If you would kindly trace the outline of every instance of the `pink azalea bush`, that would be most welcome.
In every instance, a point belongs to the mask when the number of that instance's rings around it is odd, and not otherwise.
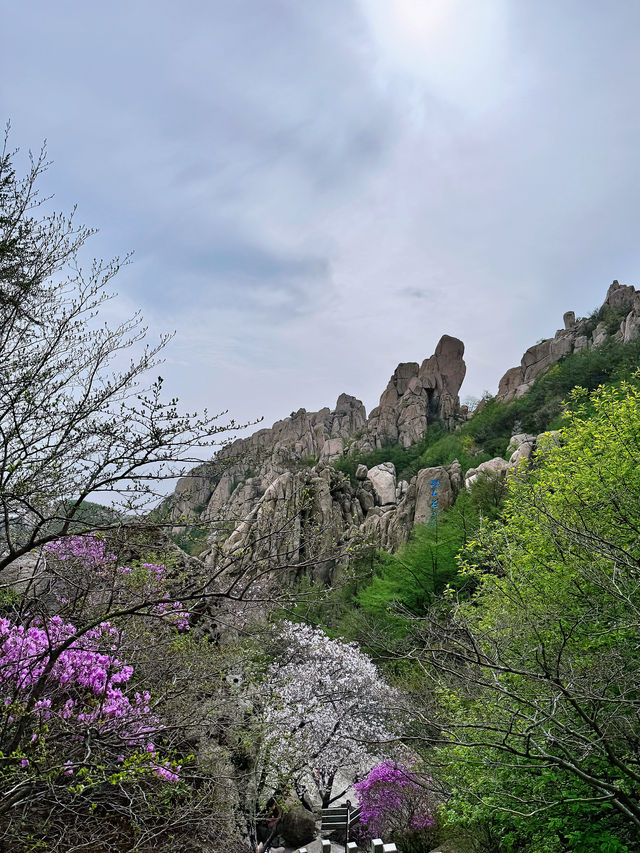
[[[120,633],[107,621],[79,636],[75,626],[56,615],[44,622],[33,622],[28,628],[0,617],[0,696],[4,694],[2,702],[4,738],[8,743],[18,726],[31,732],[30,743],[40,749],[51,735],[59,736],[60,729],[72,732],[72,742],[77,743],[79,736],[91,730],[103,745],[112,746],[115,750],[144,748],[151,735],[162,728],[150,705],[150,694],[146,691],[133,693],[131,697],[125,693],[125,686],[133,674],[133,668],[119,658]],[[177,775],[168,764],[156,762],[149,766],[161,778],[176,782]],[[74,762],[70,758],[64,762],[66,775],[72,775]],[[31,765],[28,758],[20,758],[21,768],[26,769]],[[151,744],[151,757],[157,758],[155,747]]]
[[[390,761],[385,761],[373,768],[365,778],[354,786],[362,810],[360,818],[362,839],[367,841],[377,837],[389,840],[393,837],[410,844],[411,837],[421,833],[429,833],[435,826],[433,797],[429,791],[406,766]]]
[[[63,564],[76,566],[85,578],[85,584],[90,583],[91,578],[86,577],[87,568],[95,580],[110,580],[110,589],[117,589],[120,605],[137,598],[143,600],[163,599],[150,609],[151,615],[159,617],[169,626],[181,630],[187,630],[189,626],[189,613],[181,602],[172,599],[167,588],[165,564],[143,563],[135,568],[128,566],[117,565],[115,555],[109,552],[106,542],[98,536],[91,535],[65,537],[46,545],[44,550]],[[58,601],[63,604],[69,604],[69,596],[58,596]],[[100,600],[100,585],[94,585],[93,594]],[[71,588],[78,589],[77,581],[73,578]]]
[[[93,535],[85,535],[83,536],[69,536],[45,545],[45,550],[62,561],[75,559],[81,561],[86,568],[96,568],[104,566],[115,559],[114,555],[108,552],[105,540]]]
[[[9,745],[21,770],[32,774],[55,762],[62,765],[62,774],[71,777],[90,752],[96,760],[96,749],[102,762],[149,771],[165,781],[178,782],[180,767],[159,756],[151,738],[163,728],[152,710],[150,692],[130,690],[133,668],[122,656],[123,634],[107,619],[88,629],[78,630],[79,612],[70,605],[68,594],[56,596],[63,612],[76,614],[72,622],[59,613],[45,616],[24,616],[19,620],[0,617],[0,728],[3,745]],[[140,606],[140,615],[154,617],[153,625],[163,626],[162,630],[189,630],[189,614],[181,602],[170,598],[163,564],[147,563],[134,568],[119,566],[102,538],[92,535],[67,537],[45,546],[46,553],[55,560],[58,591],[73,595],[78,589],[89,592],[83,598],[92,608],[84,613],[84,619],[98,618],[105,601],[116,599],[120,607]],[[60,756],[60,745],[64,742],[67,755]]]

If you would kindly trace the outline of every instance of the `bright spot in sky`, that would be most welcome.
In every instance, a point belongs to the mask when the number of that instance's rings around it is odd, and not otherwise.
[[[432,95],[471,115],[476,115],[497,105],[508,89],[509,81],[506,73],[508,12],[506,0],[389,0],[360,0],[373,36],[381,49],[387,63],[400,75],[412,77]]]

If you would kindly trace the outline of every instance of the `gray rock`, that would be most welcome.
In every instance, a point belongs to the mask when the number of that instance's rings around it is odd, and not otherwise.
[[[278,827],[279,833],[282,837],[287,845],[297,848],[313,841],[316,836],[316,823],[313,813],[301,805],[291,807],[282,818]]]
[[[637,338],[640,333],[640,292],[635,294],[635,296],[632,308],[622,322],[620,327],[621,339],[626,343]]]
[[[509,464],[514,467],[519,465],[524,461],[531,457],[535,448],[535,443],[525,442],[512,453],[509,459]]]
[[[448,508],[454,504],[462,485],[462,470],[460,464],[456,461],[449,466],[439,466],[420,470],[416,478],[416,501],[414,519],[414,524],[427,524],[432,517],[434,510],[442,510]]]
[[[608,289],[606,298],[604,304],[610,307],[615,311],[620,313],[630,311],[633,305],[636,292],[633,286],[620,285],[618,281],[614,280]]]
[[[596,327],[592,335],[592,346],[596,347],[600,345],[607,339],[608,335],[606,324],[604,322],[600,322]]]
[[[421,440],[426,435],[428,420],[440,420],[448,427],[453,427],[458,419],[462,420],[458,393],[466,371],[464,359],[464,344],[456,338],[444,334],[439,342],[433,356],[424,360],[420,366],[415,362],[402,363],[398,365],[380,399],[379,405],[371,411],[364,436],[357,441],[357,448],[367,453],[371,448],[380,448],[389,442],[398,442],[406,448]]]
[[[531,444],[535,445],[536,439],[536,435],[520,433],[512,436],[510,439],[506,452],[508,455],[519,449],[523,444]]]
[[[504,402],[507,402],[516,396],[516,390],[522,383],[522,367],[518,366],[509,369],[502,377],[499,382],[498,392],[496,398]]]
[[[365,517],[369,511],[372,510],[375,505],[375,499],[373,491],[367,491],[361,488],[357,492],[357,497]]]
[[[335,437],[326,440],[323,445],[320,454],[320,461],[326,463],[330,463],[342,457],[344,450],[344,442],[342,437]]]
[[[350,438],[358,431],[365,427],[366,419],[366,411],[362,402],[355,397],[345,394],[341,394],[338,399],[330,420],[329,433],[332,437],[340,437],[344,439]]]
[[[356,479],[360,481],[363,481],[367,479],[368,469],[364,464],[358,464],[355,475]]]
[[[390,462],[386,462],[369,469],[367,474],[367,478],[372,484],[376,498],[376,502],[380,505],[391,504],[396,504],[396,475],[395,466]]]
[[[402,480],[397,483],[396,489],[396,499],[401,500],[405,496],[409,488],[409,484],[406,480]]]
[[[468,491],[478,479],[484,477],[500,481],[504,480],[511,464],[501,457],[497,457],[480,464],[477,468],[468,470],[465,476],[464,486]]]

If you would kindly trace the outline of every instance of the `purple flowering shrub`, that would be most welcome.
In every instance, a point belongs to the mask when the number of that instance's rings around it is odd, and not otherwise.
[[[9,853],[42,848],[57,853],[72,850],[153,850],[168,853],[195,839],[230,850],[226,840],[238,836],[238,796],[225,746],[214,739],[221,713],[234,714],[238,696],[231,695],[218,647],[200,632],[190,630],[190,614],[175,594],[180,577],[159,561],[120,563],[109,540],[96,536],[70,537],[48,545],[37,579],[22,596],[0,596],[0,849]]]
[[[76,614],[81,610],[85,612],[140,606],[140,612],[148,616],[159,617],[164,625],[185,631],[189,626],[189,614],[181,602],[172,598],[167,583],[165,564],[143,563],[134,567],[120,565],[104,540],[94,535],[66,537],[45,545],[45,551],[49,559],[48,567],[55,577],[56,599],[63,608]]]
[[[401,843],[403,849],[420,850],[424,844],[424,849],[429,849],[436,822],[434,815],[435,805],[433,794],[407,767],[392,761],[385,761],[373,768],[365,778],[354,785],[359,803],[362,809],[360,819],[360,838],[365,842],[377,837],[388,841],[393,839]]]
[[[121,635],[108,621],[79,635],[75,626],[57,615],[46,620],[34,619],[28,627],[0,617],[0,722],[3,742],[22,770],[31,775],[50,772],[63,761],[64,775],[72,776],[76,769],[88,766],[88,758],[93,750],[98,750],[102,761],[123,766],[127,754],[141,753],[146,760],[137,763],[166,781],[178,781],[178,768],[159,758],[151,738],[163,728],[150,706],[151,698],[147,691],[126,694],[126,686],[133,674],[133,668],[120,658]],[[88,750],[88,738],[92,740],[92,748]]]
[[[146,563],[132,567],[120,566],[104,539],[94,535],[66,537],[45,546],[49,594],[0,619],[0,738],[5,764],[32,780],[57,775],[71,777],[101,769],[96,778],[146,774],[170,783],[179,781],[179,765],[158,753],[153,740],[164,728],[152,707],[150,692],[134,680],[130,653],[142,660],[140,648],[158,648],[163,639],[189,628],[189,614],[181,602],[173,599],[168,589],[164,564]],[[117,629],[108,614],[124,614]]]

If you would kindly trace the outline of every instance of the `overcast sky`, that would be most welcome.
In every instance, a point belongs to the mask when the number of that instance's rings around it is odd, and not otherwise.
[[[60,210],[77,203],[81,221],[101,228],[91,247],[94,255],[109,256],[135,250],[134,262],[118,276],[116,315],[141,308],[155,336],[162,330],[177,330],[161,372],[187,408],[227,409],[240,420],[263,415],[267,424],[297,408],[332,407],[340,391],[357,395],[371,409],[397,363],[429,357],[443,332],[464,339],[468,369],[461,396],[496,390],[498,379],[536,339],[552,335],[569,308],[584,316],[601,303],[612,278],[640,286],[640,1],[631,0],[175,0],[27,0],[3,4],[0,43],[0,104],[15,145],[36,148],[46,136],[53,165],[45,180]]]

